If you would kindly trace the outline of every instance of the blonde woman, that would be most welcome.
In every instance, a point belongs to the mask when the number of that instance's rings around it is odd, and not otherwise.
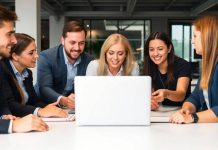
[[[111,34],[105,41],[102,46],[101,50],[100,57],[98,60],[94,60],[90,62],[87,68],[86,75],[89,76],[135,76],[139,75],[139,69],[138,65],[134,59],[134,57],[132,51],[133,51],[127,38],[120,34]]]
[[[218,16],[204,16],[194,21],[193,25],[194,27],[194,36],[192,40],[196,50],[196,53],[202,55],[202,62],[201,64],[202,68],[201,77],[199,80],[198,84],[193,92],[183,105],[181,110],[171,116],[171,122],[176,123],[186,123],[209,122],[218,122],[218,31],[217,33],[218,25]]]

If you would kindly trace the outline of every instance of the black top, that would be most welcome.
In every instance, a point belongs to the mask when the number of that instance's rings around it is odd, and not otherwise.
[[[153,79],[153,87],[155,91],[159,89],[164,89],[173,90],[175,91],[176,89],[178,78],[182,77],[186,77],[190,78],[190,81],[184,101],[191,93],[191,68],[190,63],[185,60],[181,58],[175,58],[174,69],[174,81],[169,83],[169,84],[166,83],[167,79],[167,73],[165,74],[161,74],[159,70],[157,68],[156,72],[157,72]],[[181,106],[183,102],[175,102],[168,99],[163,99],[165,100],[161,103],[164,105],[175,106]]]

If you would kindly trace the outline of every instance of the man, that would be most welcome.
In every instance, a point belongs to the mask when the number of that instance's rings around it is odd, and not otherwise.
[[[37,80],[36,91],[38,90],[39,94],[43,100],[47,102],[47,103],[51,103],[57,101],[61,105],[65,106],[68,108],[74,108],[74,95],[71,93],[74,93],[74,77],[78,75],[80,76],[85,75],[87,66],[93,57],[84,52],[85,45],[86,31],[80,22],[74,21],[70,21],[65,24],[63,30],[61,40],[61,44],[57,46],[41,52],[38,62],[37,73]]]
[[[2,86],[4,86],[4,72],[2,67],[0,64],[0,117],[1,115],[0,124],[0,133],[24,132],[33,131],[31,130],[40,131],[46,131],[48,130],[48,126],[39,118],[32,115],[29,115],[19,119],[14,116],[6,114],[10,114],[10,110],[8,108],[7,103],[4,98],[4,91],[2,91]],[[0,56],[3,57],[9,57],[11,48],[17,42],[14,35],[14,23],[17,19],[17,15],[9,10],[1,6],[0,7]]]

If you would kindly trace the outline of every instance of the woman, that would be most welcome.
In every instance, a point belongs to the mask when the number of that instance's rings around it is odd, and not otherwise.
[[[51,104],[46,106],[46,104],[39,100],[34,90],[32,80],[32,72],[27,68],[33,68],[35,67],[38,56],[36,49],[35,40],[31,37],[29,35],[16,33],[15,36],[17,40],[17,44],[11,48],[11,58],[3,60],[2,64],[7,75],[7,79],[8,86],[6,86],[9,90],[5,91],[5,95],[8,102],[11,113],[16,116],[20,117],[24,116],[28,114],[34,114],[40,117],[49,117],[53,116],[58,117],[65,117],[67,116],[66,112],[55,106],[57,104]]]
[[[151,110],[158,110],[160,101],[163,105],[174,106],[181,106],[184,100],[190,93],[191,72],[191,68],[189,63],[183,59],[178,57],[174,53],[174,47],[168,35],[162,32],[155,32],[149,36],[146,42],[145,48],[144,59],[145,59],[144,64],[144,74],[152,77],[152,82],[153,90],[151,104]]]
[[[201,77],[198,83],[193,92],[183,105],[181,110],[172,115],[170,119],[172,123],[185,123],[208,122],[218,122],[218,31],[217,33],[218,25],[218,16],[203,16],[194,21],[193,26],[193,31],[194,35],[192,41],[196,50],[196,54],[202,55],[202,59],[201,66],[202,66],[201,73]]]
[[[111,34],[105,41],[102,46],[101,50],[100,59],[96,60],[90,62],[87,68],[86,75],[101,76],[126,76],[131,75],[135,76],[139,75],[139,69],[138,65],[135,61],[132,52],[133,51],[128,41],[123,35],[119,34]]]

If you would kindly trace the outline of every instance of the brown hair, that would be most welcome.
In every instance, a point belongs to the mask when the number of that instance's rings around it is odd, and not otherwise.
[[[79,32],[84,31],[85,33],[85,37],[87,33],[87,32],[83,25],[79,22],[77,21],[69,21],[71,22],[67,22],[64,26],[62,34],[62,35],[64,39],[67,35],[66,36],[67,32]]]
[[[10,52],[11,54],[14,53],[18,55],[19,55],[24,51],[26,47],[28,47],[31,42],[35,41],[36,40],[32,37],[26,34],[22,33],[15,33],[15,37],[17,40],[17,44],[16,44],[12,47]]]
[[[17,16],[15,12],[11,11],[8,9],[0,5],[0,27],[4,26],[3,25],[4,21],[15,22],[17,20]]]
[[[209,84],[212,77],[212,74],[216,64],[218,61],[218,20],[218,16],[214,16],[211,15],[207,16],[202,16],[194,21],[193,24],[198,32],[199,30],[201,34],[202,55],[202,60],[201,64],[202,68],[201,76],[200,87],[203,89],[208,89]]]
[[[174,52],[174,47],[172,42],[168,35],[169,34],[167,34],[163,32],[153,32],[148,38],[145,45],[144,56],[144,75],[147,75],[152,76],[152,77],[155,81],[156,77],[156,70],[158,69],[156,64],[154,64],[149,55],[149,44],[151,40],[159,39],[159,40],[163,41],[166,45],[168,49],[171,47],[169,54],[168,52],[167,60],[168,64],[167,69],[167,84],[174,81],[175,80],[174,75],[174,63],[176,59],[178,59]]]

